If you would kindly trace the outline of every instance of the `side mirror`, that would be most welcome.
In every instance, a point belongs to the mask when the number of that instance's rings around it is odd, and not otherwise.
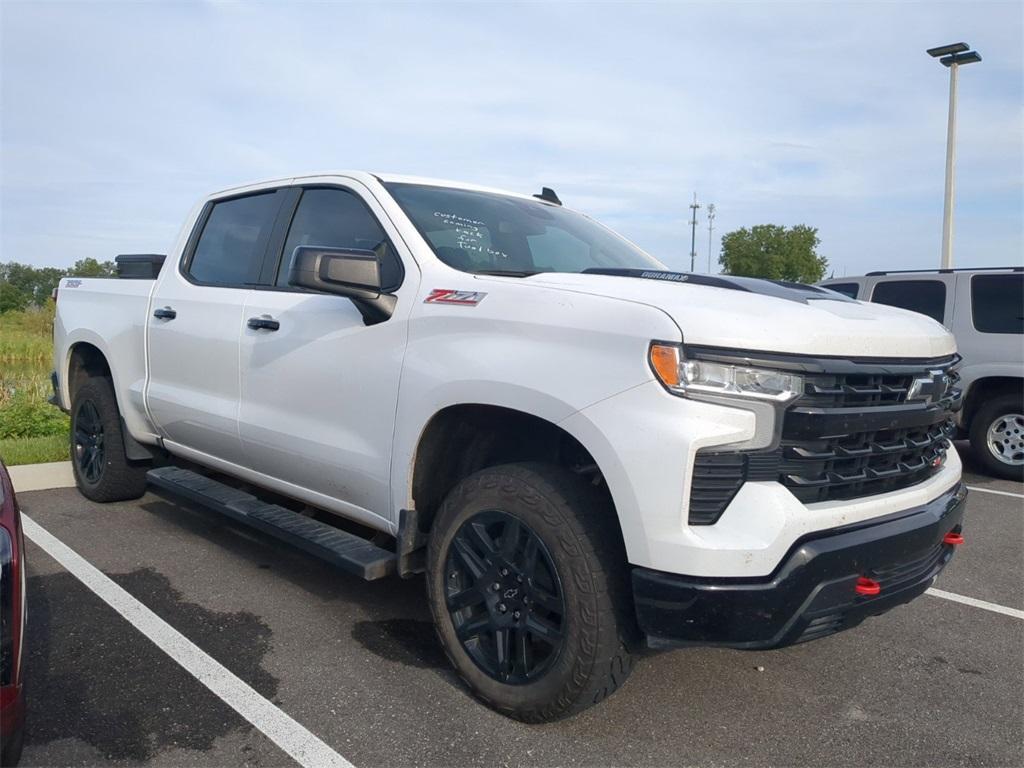
[[[291,259],[288,280],[290,286],[343,296],[351,299],[362,314],[367,325],[378,323],[388,319],[393,312],[396,301],[395,296],[381,292],[380,261],[376,253],[368,250],[311,246],[299,246],[294,251]]]

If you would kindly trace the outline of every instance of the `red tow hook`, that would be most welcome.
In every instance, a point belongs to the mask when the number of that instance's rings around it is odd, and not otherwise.
[[[880,583],[873,579],[862,576],[857,579],[855,587],[855,592],[860,595],[871,596],[878,595],[881,591],[881,587]]]
[[[944,535],[943,544],[949,545],[954,547],[963,544],[965,540],[961,533],[951,532]]]

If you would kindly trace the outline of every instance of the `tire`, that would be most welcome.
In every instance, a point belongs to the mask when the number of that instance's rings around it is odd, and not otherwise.
[[[989,474],[1012,480],[1024,480],[1024,401],[1019,395],[1009,393],[995,397],[981,405],[972,417],[969,432],[972,451]]]
[[[75,392],[72,404],[70,442],[72,465],[77,487],[86,498],[98,502],[113,502],[139,498],[145,492],[147,465],[131,462],[126,458],[119,412],[111,381],[105,377],[90,377]]]
[[[624,683],[634,663],[629,649],[638,631],[633,617],[628,568],[613,508],[580,477],[554,466],[524,462],[483,469],[460,482],[445,499],[432,527],[428,549],[427,590],[438,636],[454,668],[478,699],[502,714],[531,724],[569,717],[604,699]],[[502,665],[498,646],[509,650]],[[519,545],[511,555],[513,540]]]

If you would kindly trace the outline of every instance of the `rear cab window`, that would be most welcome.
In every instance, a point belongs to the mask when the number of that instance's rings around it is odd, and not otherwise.
[[[859,284],[854,282],[848,283],[838,283],[821,285],[821,287],[840,293],[852,299],[856,299],[860,288]]]
[[[973,324],[976,330],[982,333],[1003,334],[1024,334],[1024,274],[1012,274],[972,275],[971,280],[971,299]]]
[[[905,309],[926,315],[940,323],[944,322],[946,299],[946,284],[940,280],[926,279],[917,279],[913,280],[891,280],[879,282],[874,288],[871,299],[872,302]]]
[[[267,244],[279,204],[276,189],[254,194],[217,201],[207,210],[200,235],[187,264],[186,273],[190,280],[203,285],[244,287],[257,284]]]

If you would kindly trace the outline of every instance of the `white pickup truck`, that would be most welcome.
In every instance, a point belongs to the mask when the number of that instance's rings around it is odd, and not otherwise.
[[[123,258],[123,269],[152,279],[63,279],[59,288],[55,329],[55,402],[71,414],[74,469],[81,493],[97,502],[138,498],[149,484],[207,506],[368,579],[422,573],[440,641],[472,693],[502,713],[531,723],[561,718],[593,705],[622,684],[639,649],[693,644],[768,649],[828,635],[918,596],[932,583],[960,542],[965,493],[959,459],[947,440],[958,399],[955,340],[940,324],[917,313],[857,301],[819,287],[671,272],[637,247],[582,214],[565,209],[550,188],[532,197],[456,183],[354,172],[285,179],[222,191],[201,201],[188,218],[170,257]]]

